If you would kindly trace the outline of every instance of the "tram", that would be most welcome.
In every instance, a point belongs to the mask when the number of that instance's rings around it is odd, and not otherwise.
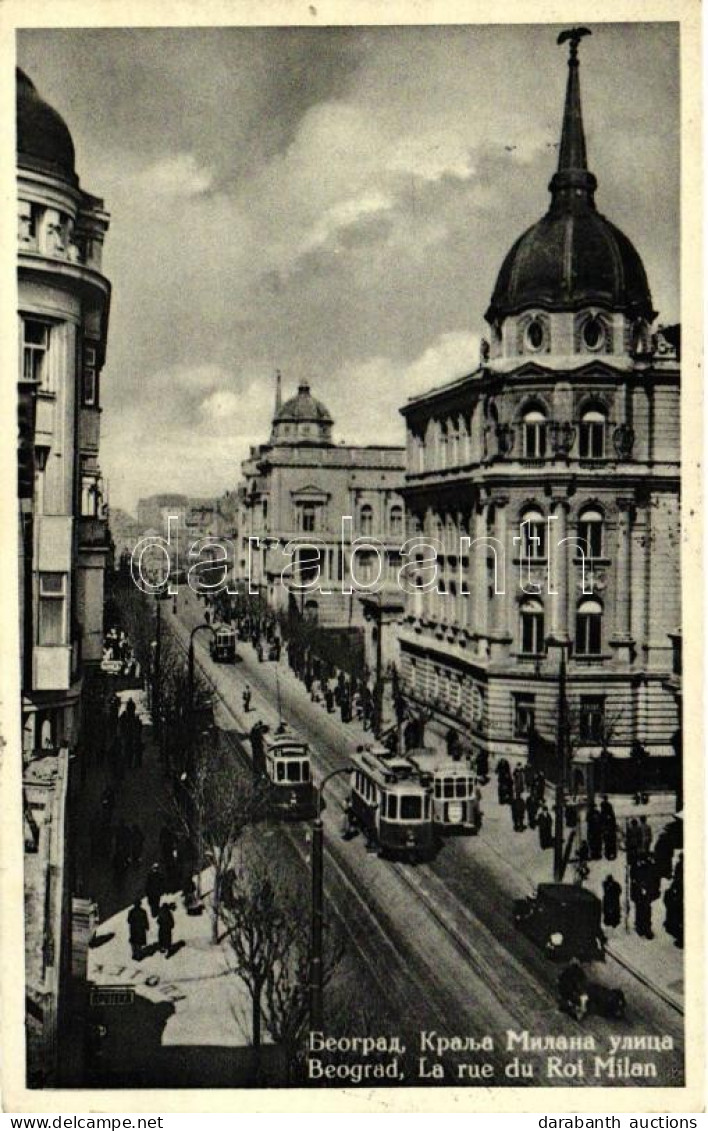
[[[253,755],[253,765],[254,773],[264,778],[268,785],[268,806],[270,814],[284,819],[297,820],[312,819],[316,814],[317,796],[311,773],[311,762],[308,744],[295,736],[282,723],[272,735],[268,726],[261,723],[252,728],[250,736]]]
[[[457,833],[473,835],[477,834],[481,826],[480,792],[474,772],[466,760],[451,758],[447,753],[427,747],[420,747],[407,751],[407,757],[417,766],[422,782],[431,784],[433,821],[436,833],[446,835]]]
[[[209,647],[211,657],[213,661],[223,663],[235,663],[236,657],[236,635],[234,629],[227,625],[217,625],[214,629]]]
[[[358,751],[352,758],[354,768],[351,776],[350,811],[352,823],[362,829],[381,855],[416,860],[423,860],[433,855],[435,842],[432,814],[432,786],[423,782],[415,764],[408,758],[390,754],[384,746]]]

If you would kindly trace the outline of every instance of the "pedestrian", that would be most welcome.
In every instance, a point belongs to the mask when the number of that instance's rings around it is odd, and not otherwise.
[[[553,846],[553,820],[545,803],[544,803],[537,818],[537,825],[539,833],[539,841],[541,849],[545,850]]]
[[[639,820],[639,845],[640,855],[648,856],[651,850],[653,839],[653,833],[651,827],[648,823],[646,815],[642,814]]]
[[[146,895],[150,909],[153,918],[157,918],[160,906],[160,899],[165,889],[164,882],[164,878],[158,863],[156,862],[152,866],[146,880]]]
[[[248,684],[245,685],[242,696],[243,701],[243,705],[245,713],[249,713],[251,704],[251,692],[250,688]]]
[[[529,792],[526,801],[526,813],[529,829],[535,829],[537,824],[537,816],[539,805],[537,798],[533,792]]]
[[[169,904],[163,903],[160,907],[157,917],[158,929],[158,946],[161,953],[165,954],[169,957],[172,950],[172,934],[174,927],[174,918]]]
[[[523,797],[525,790],[525,777],[523,767],[521,763],[517,763],[513,773],[513,789],[514,797],[519,798]]]
[[[147,936],[149,928],[149,920],[146,912],[142,906],[141,898],[137,898],[127,917],[129,928],[129,938],[133,960],[140,961],[147,942]]]
[[[665,828],[658,836],[654,846],[654,859],[661,878],[670,879],[672,875],[672,865],[673,847]]]
[[[525,827],[524,820],[526,808],[523,796],[519,795],[515,795],[511,802],[511,812],[514,831],[519,832],[524,831]]]
[[[480,748],[477,753],[476,760],[476,768],[477,776],[484,785],[489,779],[489,756],[487,750],[483,748]]]
[[[334,711],[334,694],[331,688],[328,685],[325,691],[325,701],[327,712],[330,714]]]
[[[606,926],[615,927],[619,925],[621,917],[621,886],[610,873],[603,882],[603,921]]]
[[[617,823],[614,808],[605,794],[600,806],[600,814],[601,830],[604,854],[607,860],[614,860],[617,855]]]
[[[602,821],[601,815],[593,801],[588,808],[587,813],[587,836],[591,860],[601,860],[603,852]]]
[[[634,866],[639,858],[640,850],[641,836],[638,822],[636,818],[632,818],[629,822],[626,830],[625,843],[627,861],[630,868]]]

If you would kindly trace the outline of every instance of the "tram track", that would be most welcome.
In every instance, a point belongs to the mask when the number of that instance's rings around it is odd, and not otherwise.
[[[519,1031],[553,1032],[558,1024],[556,994],[547,992],[528,969],[505,948],[503,964],[499,962],[499,941],[427,865],[420,865],[414,870],[394,861],[386,861],[386,869],[427,918],[427,935],[432,923],[458,957],[458,967],[446,984],[436,969],[411,950],[410,942],[381,899],[367,900],[361,892],[362,877],[332,836],[325,838],[327,862],[325,883],[329,901],[377,988],[401,1017],[406,1015],[413,994],[426,1004],[426,1028],[439,1027],[441,1032],[479,1032],[479,1016],[496,1018],[495,1028]],[[221,708],[243,733],[245,722],[197,655],[194,661]],[[321,773],[346,766],[346,757],[338,756],[321,742],[309,743]],[[295,833],[283,825],[282,833],[304,867],[309,864],[308,852]],[[252,766],[245,748],[230,731],[223,732],[244,766]],[[588,1027],[564,1017],[563,1032],[569,1036],[587,1036]],[[251,672],[247,675],[266,699],[269,691],[265,680],[255,680]],[[476,982],[476,992],[464,999],[461,982]],[[335,781],[331,792],[343,799],[347,790]],[[491,1053],[489,1057],[503,1073],[504,1059]],[[529,1000],[538,1001],[540,992],[542,1008],[529,1008]],[[439,956],[440,946],[431,946],[431,957]],[[592,1079],[582,1082],[585,1086],[602,1084]],[[619,1086],[631,1086],[633,1080],[619,1081]],[[288,717],[302,714],[296,710],[288,710]],[[385,977],[378,973],[382,958]],[[185,651],[185,642],[172,633]],[[513,1083],[531,1085],[534,1081],[517,1081]],[[418,873],[425,874],[425,883],[421,883]],[[339,908],[346,906],[346,920]],[[236,691],[236,680],[228,680]]]

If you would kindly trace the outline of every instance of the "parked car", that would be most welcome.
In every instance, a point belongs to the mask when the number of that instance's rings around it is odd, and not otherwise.
[[[554,961],[568,961],[573,958],[583,961],[604,960],[606,939],[602,927],[602,903],[594,893],[578,885],[557,883],[538,884],[535,896],[515,900],[513,907],[514,919],[518,927]]]

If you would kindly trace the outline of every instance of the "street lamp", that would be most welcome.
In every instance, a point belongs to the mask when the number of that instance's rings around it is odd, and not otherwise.
[[[374,724],[373,729],[376,737],[380,739],[382,723],[383,702],[382,659],[382,594],[379,589],[377,596],[378,600],[376,626],[377,635],[376,646],[376,669],[374,715]]]
[[[343,766],[328,773],[316,790],[316,814],[312,828],[312,902],[310,976],[310,1031],[321,1031],[323,1027],[323,941],[324,895],[323,879],[324,869],[324,847],[322,813],[322,800],[324,788],[328,781],[339,774],[351,772],[351,766]]]
[[[569,648],[569,641],[561,639],[553,639],[548,642],[557,645],[561,650],[558,684],[558,709],[556,733],[556,771],[554,853],[554,880],[558,883],[562,882],[565,867],[564,856],[564,816],[567,763],[567,723],[566,664],[566,648]]]

